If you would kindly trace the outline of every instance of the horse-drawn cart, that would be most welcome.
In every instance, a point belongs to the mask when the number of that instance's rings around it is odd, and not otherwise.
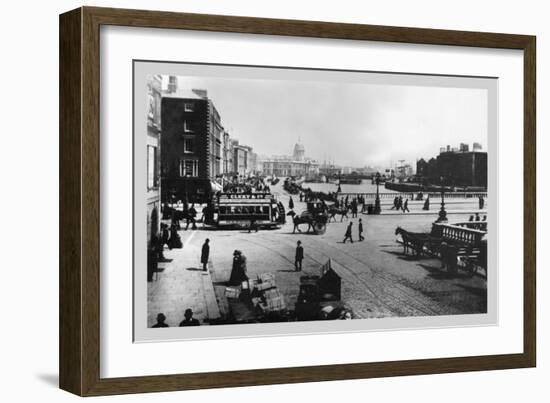
[[[328,215],[326,207],[322,202],[307,202],[307,210],[302,212],[301,214],[295,214],[293,218],[294,227],[293,234],[297,229],[300,233],[299,225],[303,224],[307,224],[308,226],[307,232],[309,233],[312,229],[315,235],[321,235],[326,232],[326,228],[328,221]]]
[[[432,231],[428,233],[410,232],[398,226],[394,234],[401,236],[401,241],[397,241],[403,245],[405,255],[409,251],[417,257],[424,255],[440,257],[443,265],[450,271],[455,273],[459,267],[474,275],[479,269],[483,269],[487,274],[487,236],[486,225],[484,230],[471,227],[462,223],[451,224],[435,223],[432,226]]]

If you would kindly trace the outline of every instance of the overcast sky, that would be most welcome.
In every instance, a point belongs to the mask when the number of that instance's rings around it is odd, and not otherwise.
[[[242,143],[253,147],[258,154],[275,155],[290,155],[298,138],[304,146],[307,156],[322,162],[329,159],[342,166],[363,166],[367,165],[384,167],[401,159],[413,162],[422,157],[428,159],[437,155],[440,147],[448,144],[452,147],[465,143],[480,142],[485,150],[487,143],[487,90],[393,85],[351,84],[301,81],[178,77],[178,88],[185,89],[200,88],[206,90],[220,114],[223,126]]]

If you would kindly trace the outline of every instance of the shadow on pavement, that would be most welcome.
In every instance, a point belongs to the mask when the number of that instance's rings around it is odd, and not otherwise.
[[[472,294],[481,298],[486,298],[487,296],[487,288],[475,287],[461,284],[457,284],[455,285],[471,293]]]
[[[470,278],[470,275],[458,272],[459,273],[450,273],[438,267],[431,266],[423,264],[418,264],[418,266],[423,268],[429,272],[428,276],[435,279],[459,279]]]
[[[403,252],[395,251],[389,251],[385,250],[384,253],[391,254],[397,256],[398,258],[399,259],[407,261],[417,261],[421,259],[423,257],[408,255],[403,254]]]

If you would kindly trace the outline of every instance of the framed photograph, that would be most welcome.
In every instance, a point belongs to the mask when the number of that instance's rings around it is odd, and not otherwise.
[[[60,387],[83,396],[531,367],[536,364],[535,283],[535,109],[535,36],[83,7],[60,15]]]

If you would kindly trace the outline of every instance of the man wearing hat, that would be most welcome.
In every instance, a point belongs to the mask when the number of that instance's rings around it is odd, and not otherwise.
[[[201,254],[201,263],[203,267],[203,271],[207,273],[207,266],[209,258],[209,253],[210,249],[209,244],[209,240],[207,237],[202,247]]]
[[[184,320],[181,321],[179,325],[180,327],[191,326],[200,326],[200,324],[198,320],[194,318],[193,317],[193,311],[189,308],[188,307],[185,311],[184,316]]]
[[[157,323],[151,327],[156,328],[161,328],[170,327],[165,323],[166,317],[163,313],[159,313],[157,316]]]
[[[303,248],[301,245],[301,241],[299,240],[298,239],[297,244],[295,256],[295,270],[297,271],[301,271],[302,269],[302,261],[304,258],[304,253]]]

